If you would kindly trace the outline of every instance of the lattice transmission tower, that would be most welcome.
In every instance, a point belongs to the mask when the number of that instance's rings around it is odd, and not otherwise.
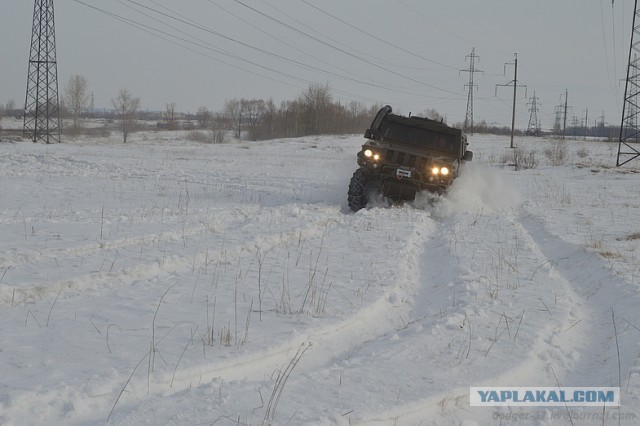
[[[621,125],[620,130],[619,143],[617,159],[617,166],[620,166],[640,156],[639,146],[630,145],[638,142],[640,132],[638,126],[638,115],[640,112],[639,104],[640,98],[640,65],[638,57],[640,53],[640,26],[636,19],[640,14],[640,10],[638,10],[638,1],[635,0],[634,9],[634,14],[632,24],[632,31],[629,54],[629,60],[628,65]]]
[[[34,142],[43,141],[47,143],[60,142],[60,125],[57,68],[55,40],[54,9],[53,0],[35,0],[27,82],[26,98],[25,102],[23,134]]]
[[[474,74],[483,71],[475,68],[475,60],[480,58],[475,53],[475,46],[472,50],[471,54],[466,56],[466,58],[469,58],[469,68],[460,71],[469,73],[469,82],[464,86],[469,88],[468,97],[467,108],[463,130],[469,134],[473,134],[474,130],[473,111],[473,91],[474,87],[478,87],[474,83]]]
[[[526,134],[533,136],[539,136],[540,132],[540,127],[539,122],[537,117],[538,107],[538,102],[539,98],[537,98],[535,93],[535,91],[530,103],[530,117]]]

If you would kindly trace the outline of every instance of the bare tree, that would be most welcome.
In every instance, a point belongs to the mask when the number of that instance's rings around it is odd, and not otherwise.
[[[446,123],[446,118],[435,109],[431,108],[426,108],[422,114],[422,116],[433,120],[440,121]]]
[[[275,132],[277,109],[272,99],[268,99],[270,100],[263,102],[263,107],[254,137],[255,140],[259,140],[270,139],[275,136]]]
[[[207,128],[211,122],[213,117],[213,116],[212,112],[206,107],[202,106],[198,108],[198,110],[196,116],[198,123],[199,127],[203,129]]]
[[[241,99],[240,104],[245,127],[248,132],[248,136],[250,140],[258,140],[259,128],[266,112],[266,105],[264,100],[254,99],[249,100],[245,99]]]
[[[225,101],[224,113],[227,118],[233,123],[233,128],[236,138],[240,139],[241,135],[243,118],[242,113],[241,102],[235,99]]]
[[[330,121],[329,113],[332,102],[331,92],[328,85],[323,86],[316,84],[311,84],[306,91],[301,96],[300,101],[304,107],[305,134],[321,134],[327,132]]]
[[[176,103],[174,102],[170,102],[172,103],[167,103],[165,107],[165,119],[167,123],[167,128],[170,130],[174,130],[177,128],[176,117]]]
[[[128,135],[132,127],[135,116],[140,104],[140,98],[134,96],[126,89],[120,89],[117,99],[112,99],[112,104],[121,122],[123,134],[123,142],[126,143]]]
[[[5,108],[8,112],[9,111],[15,112],[16,107],[16,103],[15,100],[11,99],[9,99],[6,104]]]
[[[18,116],[22,113],[19,113],[16,109],[16,104],[15,100],[11,99],[9,99],[6,104],[5,107],[5,112],[7,116],[13,115],[14,116]]]
[[[227,100],[225,104],[224,117],[229,124],[227,129],[232,130],[237,138],[244,137],[250,140],[261,140],[279,137],[296,137],[313,134],[332,134],[359,133],[367,127],[380,108],[379,104],[370,106],[355,102],[346,105],[333,101],[329,86],[312,85],[295,100],[291,101],[282,101],[278,108],[271,99],[267,101],[256,99]]]
[[[63,94],[63,105],[65,109],[69,111],[73,120],[73,126],[74,130],[78,128],[78,120],[82,112],[84,112],[87,108],[89,100],[88,85],[88,80],[83,76],[78,74],[74,74],[70,76]]]

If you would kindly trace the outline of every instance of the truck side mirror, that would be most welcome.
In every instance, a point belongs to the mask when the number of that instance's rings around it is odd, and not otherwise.
[[[371,129],[366,129],[364,134],[364,138],[369,139],[373,138],[372,137],[372,133]]]
[[[466,151],[462,159],[464,160],[462,161],[472,161],[473,157],[473,152],[471,151]]]

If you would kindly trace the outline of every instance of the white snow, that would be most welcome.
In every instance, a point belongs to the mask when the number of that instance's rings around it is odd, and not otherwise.
[[[518,145],[537,152],[539,167],[516,171],[501,160],[511,153],[507,137],[470,136],[475,158],[444,198],[422,195],[413,203],[394,207],[376,206],[352,214],[346,205],[346,191],[362,136],[326,137],[210,145],[184,141],[179,133],[136,133],[129,145],[106,139],[88,139],[53,145],[3,141],[0,148],[0,425],[161,424],[165,425],[310,424],[416,425],[421,424],[638,424],[640,414],[640,163],[614,168],[617,143],[569,140],[566,164],[552,167],[543,152],[550,140],[519,138]],[[469,386],[621,386],[621,408],[521,409],[469,407]]]

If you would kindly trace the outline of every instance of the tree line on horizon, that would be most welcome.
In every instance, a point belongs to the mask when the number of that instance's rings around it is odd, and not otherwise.
[[[140,120],[156,122],[155,128],[161,130],[190,130],[194,139],[211,142],[224,142],[226,134],[232,134],[234,138],[253,141],[327,134],[362,134],[382,105],[368,106],[359,102],[342,103],[334,100],[329,85],[311,84],[293,100],[283,101],[277,106],[272,99],[233,99],[225,101],[223,111],[214,112],[203,106],[194,113],[179,113],[175,102],[166,103],[164,111],[151,112],[139,110],[141,100],[126,89],[119,90],[118,95],[111,100],[112,109],[97,109],[90,107],[90,95],[88,81],[84,76],[74,74],[69,79],[60,96],[60,114],[72,124],[63,128],[65,134],[76,135],[83,133],[82,118],[100,118],[116,121],[125,143],[131,132],[140,129]],[[581,136],[610,137],[615,128],[611,126],[599,126],[588,129],[567,127],[566,136]],[[510,127],[491,125],[483,120],[475,124],[473,133],[507,134],[511,132]],[[21,115],[23,111],[16,108],[15,101],[9,101],[5,106],[0,104],[0,119],[4,115]],[[445,118],[435,109],[426,109],[417,115],[447,122]],[[525,135],[524,131],[516,130],[516,134]],[[463,127],[460,123],[453,127]]]

